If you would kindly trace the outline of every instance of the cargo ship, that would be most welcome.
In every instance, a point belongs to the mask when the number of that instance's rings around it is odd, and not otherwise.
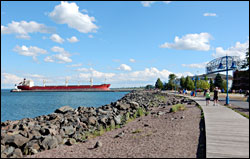
[[[51,92],[60,91],[109,91],[109,88],[111,84],[107,84],[95,85],[92,84],[93,82],[92,78],[91,81],[90,79],[91,85],[68,85],[68,81],[66,79],[65,84],[66,85],[52,86],[46,86],[44,80],[44,85],[42,86],[34,86],[34,82],[31,80],[26,80],[24,77],[24,80],[17,85],[15,85],[15,89],[12,89],[11,92],[15,92],[30,91],[53,91]]]

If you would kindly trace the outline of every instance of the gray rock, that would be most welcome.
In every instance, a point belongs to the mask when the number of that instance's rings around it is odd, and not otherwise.
[[[99,141],[98,140],[94,146],[94,148],[102,147],[102,143]]]
[[[40,134],[45,136],[50,134],[50,132],[48,128],[44,127],[42,128],[41,128],[39,132],[42,133]]]
[[[111,111],[105,111],[101,109],[97,109],[97,112],[103,115],[111,114],[113,112]]]
[[[66,126],[62,127],[63,131],[64,131],[65,135],[71,135],[75,133],[75,130],[71,124],[70,126]]]
[[[130,109],[130,105],[125,103],[119,103],[117,106],[118,109],[121,110],[127,110],[129,107]]]
[[[121,132],[115,136],[115,138],[122,137],[123,137],[125,133],[124,132],[123,130],[122,132]]]
[[[64,106],[60,108],[55,110],[55,113],[60,113],[64,114],[68,112],[69,111],[74,111],[74,109],[72,107],[68,106]]]
[[[158,113],[157,111],[157,115],[162,115],[166,113],[164,112],[159,111]]]
[[[30,141],[25,145],[24,150],[31,152],[31,149],[34,149],[39,150],[40,148],[38,141],[39,140],[32,140]],[[26,156],[28,153],[27,151]]]
[[[14,152],[15,148],[12,146],[10,146],[6,148],[3,152],[5,154],[8,156],[9,156]]]
[[[31,148],[31,150],[30,150],[32,155],[35,154],[37,154],[39,152],[35,149]]]
[[[65,143],[65,144],[70,146],[76,143],[76,140],[72,138],[71,138],[67,139],[67,141]]]
[[[121,115],[117,115],[119,116],[115,116],[114,118],[116,125],[122,124],[121,123]]]
[[[184,119],[185,117],[186,116],[181,116],[181,119]]]
[[[18,148],[14,150],[13,155],[14,155],[19,158],[22,158],[23,156],[22,151]]]
[[[5,146],[3,145],[1,145],[1,153],[5,150]]]
[[[137,109],[139,106],[140,105],[136,102],[133,101],[131,102],[130,103],[132,109]]]
[[[57,139],[53,136],[46,136],[44,140],[42,141],[42,145],[45,150],[52,149],[52,148],[56,148],[58,145]]]
[[[88,122],[89,124],[94,125],[96,124],[97,119],[95,117],[91,116],[90,118],[89,116]]]
[[[14,145],[16,147],[20,147],[24,145],[24,144],[28,142],[29,139],[22,136],[23,135],[17,134],[16,135],[8,136],[5,138],[5,144],[12,145]]]
[[[63,140],[61,136],[60,135],[56,135],[55,137],[57,140],[58,144],[63,144]]]

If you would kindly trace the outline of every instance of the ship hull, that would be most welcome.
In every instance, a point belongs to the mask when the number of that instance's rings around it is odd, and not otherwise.
[[[27,86],[18,86],[18,90],[19,89],[23,91],[105,91],[109,90],[110,84],[103,84],[101,85],[78,85],[80,86],[76,85],[62,86],[31,86],[33,87]]]

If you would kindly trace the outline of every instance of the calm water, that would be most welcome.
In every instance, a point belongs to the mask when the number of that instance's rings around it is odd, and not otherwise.
[[[1,90],[1,121],[12,120],[19,120],[23,118],[33,118],[42,115],[46,115],[54,112],[56,109],[66,105],[68,105],[74,108],[81,106],[91,107],[91,106],[95,107],[99,107],[106,104],[109,104],[123,97],[123,96],[129,92],[18,92],[14,93],[9,90]]]

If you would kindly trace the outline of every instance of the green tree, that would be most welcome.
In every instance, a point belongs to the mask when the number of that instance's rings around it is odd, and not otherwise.
[[[204,80],[207,81],[208,81],[208,79],[207,75],[204,75]]]
[[[180,80],[180,85],[182,89],[185,88],[185,78],[182,76]]]
[[[214,90],[215,87],[212,79],[211,78],[209,82],[210,88],[210,92]]]
[[[171,89],[169,90],[175,89],[175,84],[176,86],[175,82],[174,82],[177,76],[174,74],[170,74],[169,76],[169,80],[166,86],[167,86],[167,89]]]
[[[222,78],[220,74],[218,73],[215,78],[214,85],[216,87],[222,88],[223,79]]]
[[[200,83],[200,88],[204,90],[209,89],[210,88],[210,84],[206,81],[205,80],[201,80]]]
[[[249,70],[249,47],[246,53],[246,56],[244,64],[242,67],[244,70],[244,68],[248,68],[248,72]]]
[[[152,85],[146,85],[145,89],[153,89],[155,87]]]
[[[224,89],[224,92],[228,91],[227,90],[227,85],[226,80],[223,80],[222,84],[222,88],[220,89]]]
[[[185,80],[185,88],[188,90],[193,90],[195,88],[194,83],[188,75]]]
[[[162,89],[163,89],[163,84],[161,80],[159,79],[161,78],[158,78],[155,84],[155,88]]]

